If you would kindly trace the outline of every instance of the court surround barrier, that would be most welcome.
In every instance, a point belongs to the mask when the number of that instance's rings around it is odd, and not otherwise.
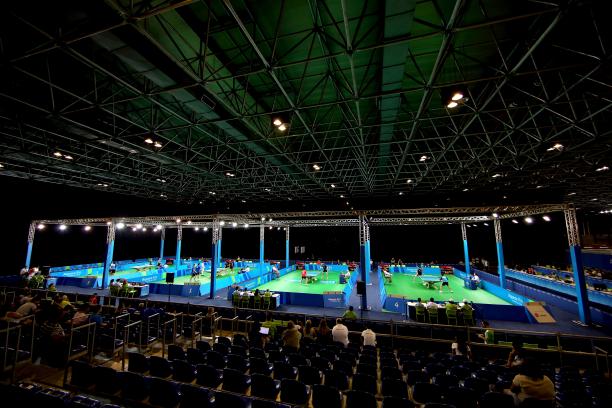
[[[507,272],[506,276],[527,283],[550,289],[550,290],[567,295],[575,298],[576,289],[574,284],[569,284],[562,281],[555,280],[536,275],[530,274],[524,272],[511,269],[506,269]],[[587,289],[589,302],[601,305],[608,307],[612,307],[612,292],[596,291],[598,290]],[[609,287],[612,287],[612,282],[607,281],[605,282],[610,282]],[[571,274],[571,272],[567,272],[566,273]],[[600,279],[599,281],[605,281]]]
[[[571,314],[576,314],[577,306],[575,295],[572,299],[567,295],[562,295],[551,292],[550,289],[544,290],[529,285],[525,283],[518,282],[512,278],[507,280],[507,289],[511,290],[515,293],[519,293],[526,297],[538,300],[557,307]],[[605,327],[612,327],[612,313],[601,308],[591,305],[590,308],[592,321]],[[499,280],[497,276],[487,272],[475,269],[473,269],[483,282],[498,282]]]

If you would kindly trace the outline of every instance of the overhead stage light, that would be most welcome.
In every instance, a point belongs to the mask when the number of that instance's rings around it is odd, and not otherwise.
[[[208,227],[204,227],[203,230],[204,232],[208,231]]]
[[[147,230],[146,226],[145,228],[144,226],[142,229],[143,232],[146,232]]]
[[[177,218],[176,221],[176,223],[181,223],[182,220],[179,218]]]
[[[449,108],[454,108],[458,106],[458,103],[454,101],[452,101],[447,104],[448,109]]]
[[[271,222],[272,222],[272,218],[269,218],[268,221]]]
[[[283,131],[285,131],[287,128],[285,124],[280,124],[282,125],[278,126],[278,130]]]
[[[163,226],[159,224],[155,227],[158,228],[160,231],[163,227]]]
[[[271,226],[270,225],[269,230],[272,230],[274,228]]]
[[[408,179],[406,182],[409,184],[413,182],[413,180],[412,179]]]
[[[452,101],[458,101],[462,99],[463,99],[464,96],[462,92],[458,91],[454,92],[451,98]]]
[[[63,224],[62,223],[59,227],[59,230],[63,231],[67,229],[67,225]]]
[[[57,151],[52,154],[56,157],[62,157],[62,153],[58,151]]]
[[[313,166],[312,166],[315,171],[319,171],[321,168],[322,167],[317,164],[313,164]]]
[[[140,223],[135,225],[136,229],[141,229],[143,228],[143,224]]]
[[[163,147],[161,146],[163,145],[159,142],[155,142],[154,145],[154,147],[159,148]]]
[[[219,224],[220,226],[224,226],[225,225],[225,221],[220,221]]]
[[[498,213],[494,213],[492,214],[493,218],[498,218],[499,216],[499,214]]]
[[[270,188],[266,188],[264,189],[266,192],[270,192],[272,190]]]
[[[400,191],[399,194],[401,196],[405,193]]]
[[[534,221],[532,217],[525,217],[524,221],[528,224],[532,224]]]
[[[597,172],[605,171],[609,170],[609,167],[604,165],[604,166],[601,167],[596,169]]]
[[[111,221],[107,221],[106,224],[108,226],[109,226],[113,223]]]
[[[191,225],[192,223],[191,219],[190,221],[189,219],[187,222],[188,225]]]
[[[425,155],[422,155],[419,160],[421,162],[423,162],[427,160],[428,158],[429,160],[429,157]]]
[[[232,227],[235,228],[236,228],[238,224],[236,223],[238,222],[232,222]]]
[[[245,223],[244,226],[244,228],[249,228],[249,224],[247,223]]]
[[[132,231],[135,231],[133,232],[137,231],[137,228],[136,227],[132,227]]]
[[[265,217],[261,217],[261,221],[265,221],[266,218]]]
[[[283,123],[281,119],[279,118],[275,118],[273,121],[274,126],[278,127],[282,125]]]
[[[143,141],[145,141],[145,143],[149,144],[153,144],[154,142],[151,138],[147,138]]]
[[[516,219],[512,219],[512,223],[516,224],[520,224],[519,223]]]
[[[564,146],[560,143],[556,143],[551,147],[546,150],[548,151],[552,151],[556,150],[559,151],[563,150]]]
[[[89,225],[85,225],[87,226],[84,226],[84,231],[89,231],[93,228]]]
[[[41,230],[45,229],[46,226],[45,225],[41,223],[42,224],[38,224],[37,227],[37,229]]]
[[[73,157],[69,155],[64,155],[64,158],[68,160],[73,160]]]
[[[344,195],[340,195],[340,198],[345,198],[345,196]]]
[[[123,229],[125,226],[126,225],[122,222],[120,222],[116,224],[116,228],[119,229]]]
[[[542,217],[544,221],[550,222],[551,220],[551,218],[547,215],[545,215]]]
[[[331,184],[331,188],[336,188],[336,185],[335,184]]]
[[[195,231],[199,231],[200,228],[199,227],[195,227]]]
[[[576,192],[571,192],[566,195],[570,196],[576,195]]]
[[[483,225],[488,227],[489,225],[489,224],[485,222],[484,224],[483,222]]]

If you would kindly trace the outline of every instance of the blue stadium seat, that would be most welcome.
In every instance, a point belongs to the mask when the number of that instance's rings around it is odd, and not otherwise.
[[[149,358],[143,354],[135,352],[128,352],[128,371],[139,373],[145,373],[149,371],[150,365]]]
[[[346,393],[346,408],[377,408],[378,406],[375,395],[364,391],[353,390]]]
[[[162,357],[156,356],[149,357],[150,367],[149,371],[150,375],[155,377],[166,378],[172,375],[172,364],[166,359]]]
[[[139,401],[144,400],[149,394],[148,386],[146,378],[142,374],[130,372],[124,372],[122,377],[121,386],[122,390],[121,397],[127,400],[132,400]]]
[[[260,374],[251,374],[251,395],[257,397],[275,400],[280,392],[280,380],[275,380],[268,376]]]
[[[304,405],[308,403],[309,398],[310,394],[310,390],[308,386],[300,381],[289,379],[283,379],[281,382],[281,401],[292,404],[299,405]]]
[[[364,374],[355,374],[353,377],[351,389],[357,391],[361,391],[369,393],[375,395],[377,394],[377,385],[376,378],[370,375]]]
[[[414,386],[412,398],[415,403],[426,404],[424,403],[442,402],[442,391],[440,387],[434,384],[419,382],[417,382]]]
[[[215,396],[214,392],[202,387],[189,384],[182,384],[180,387],[181,399],[180,408],[215,408]]]
[[[213,366],[205,365],[197,365],[197,369],[196,380],[197,384],[207,387],[214,388],[218,387],[223,381],[223,376],[221,372]]]
[[[178,384],[172,381],[160,378],[152,377],[150,380],[150,391],[149,404],[159,406],[166,408],[171,408],[176,406],[180,402],[180,397]]]
[[[251,383],[251,377],[238,370],[227,368],[223,370],[223,379],[222,390],[245,394]]]
[[[177,381],[191,383],[196,377],[196,371],[195,366],[184,360],[175,360],[173,363],[173,379]]]
[[[313,408],[342,408],[342,395],[338,389],[336,388],[324,385],[314,385],[312,389],[313,392],[312,397],[312,402]]]
[[[349,380],[347,375],[343,372],[329,369],[324,372],[324,384],[328,386],[334,387],[342,391],[346,391],[349,387]]]

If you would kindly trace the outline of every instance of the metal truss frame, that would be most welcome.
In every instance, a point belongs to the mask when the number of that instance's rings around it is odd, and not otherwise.
[[[612,153],[610,60],[612,55],[604,27],[607,22],[596,1],[528,2],[517,8],[498,1],[495,7],[483,1],[408,2],[400,14],[406,21],[385,17],[385,3],[373,0],[341,1],[336,10],[323,0],[282,1],[263,13],[253,1],[213,0],[205,2],[162,0],[111,0],[103,2],[82,2],[81,19],[71,23],[41,21],[33,11],[18,4],[4,4],[0,36],[4,82],[0,89],[0,175],[172,201],[218,205],[229,202],[246,209],[247,203],[286,200],[339,200],[340,195],[352,200],[419,195],[549,189],[577,195],[566,198],[583,207],[612,201],[611,172],[600,172]],[[467,100],[455,111],[439,104],[440,93],[452,85],[465,88]],[[385,58],[405,45],[406,63],[398,78]],[[270,121],[280,114],[290,126],[286,133],[277,132]],[[143,142],[146,137],[160,142],[160,149]],[[578,43],[572,33],[579,27],[582,38]]]

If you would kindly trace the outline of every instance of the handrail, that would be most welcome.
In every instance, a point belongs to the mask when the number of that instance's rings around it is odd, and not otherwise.
[[[138,325],[143,323],[140,321],[136,321],[128,324],[123,328],[124,332],[124,339],[122,347],[122,371],[125,371],[125,364],[126,350],[129,339],[129,332],[130,328]],[[140,343],[139,341],[138,348],[139,353],[140,351]]]
[[[167,326],[168,324],[172,323],[173,325],[172,340],[172,344],[175,344],[176,335],[177,323],[176,325],[177,321],[176,318],[175,318],[162,322],[162,357],[165,357],[166,342]]]
[[[154,315],[148,316],[141,320],[142,324],[143,324],[146,325],[146,348],[150,347],[149,346],[148,341],[150,333],[150,323],[151,319],[156,318],[157,318],[157,333],[155,342],[156,341],[157,341],[159,337],[160,323],[160,313],[155,313]],[[139,342],[142,346],[142,336],[143,332],[141,324],[141,328],[139,332]],[[152,342],[151,346],[151,348],[153,344]],[[139,352],[140,350],[140,345],[139,347]]]

